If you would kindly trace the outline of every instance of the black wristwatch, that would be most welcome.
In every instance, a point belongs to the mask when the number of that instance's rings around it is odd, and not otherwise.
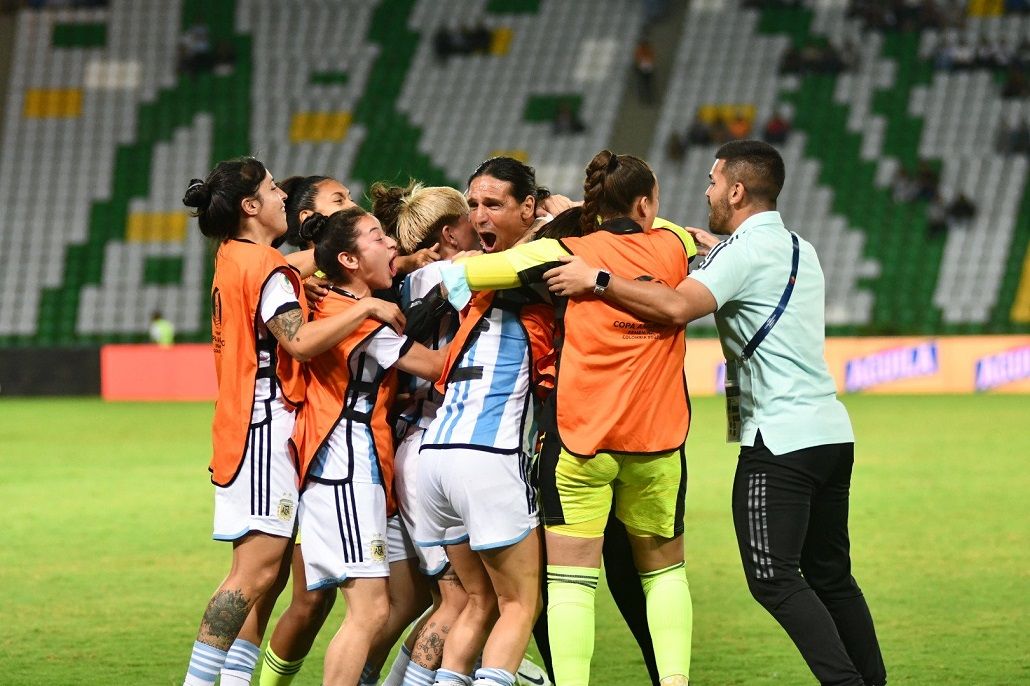
[[[593,291],[595,295],[599,295],[603,294],[610,284],[611,280],[611,273],[604,269],[600,269],[595,278],[595,283]]]

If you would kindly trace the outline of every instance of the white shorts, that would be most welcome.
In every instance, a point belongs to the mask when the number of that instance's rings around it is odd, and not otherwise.
[[[293,535],[298,503],[297,473],[287,448],[287,441],[293,432],[295,413],[288,410],[279,402],[273,402],[270,420],[250,427],[244,459],[235,480],[226,487],[215,486],[215,499],[213,536],[215,540],[234,541],[251,532],[258,531],[278,536],[289,537]]]
[[[418,546],[449,545],[467,540],[474,551],[513,545],[527,536],[539,523],[536,493],[529,481],[529,460],[523,455],[500,454],[464,448],[424,449],[420,452],[418,477],[418,504],[415,539]]]
[[[389,566],[387,550],[387,523],[385,493],[381,485],[368,483],[325,484],[310,481],[302,494],[299,516],[299,529],[308,591],[339,585],[349,578],[389,577]]]
[[[399,515],[395,515],[388,518],[387,523],[387,556],[389,564],[417,557],[417,548],[413,543]]]
[[[416,426],[411,428],[395,451],[394,466],[394,487],[398,508],[398,512],[408,535],[415,538],[419,452],[425,429]],[[422,573],[429,576],[435,576],[443,572],[449,562],[442,545],[434,546],[416,546],[415,551],[419,561],[419,568]]]

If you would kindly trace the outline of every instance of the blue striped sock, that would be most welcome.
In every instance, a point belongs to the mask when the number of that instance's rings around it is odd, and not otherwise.
[[[402,686],[433,686],[437,672],[434,670],[430,670],[420,665],[413,661],[408,663],[404,674]]]
[[[250,682],[260,656],[260,647],[244,639],[237,638],[230,647],[221,670],[221,677],[220,682],[221,686],[248,686]]]
[[[472,686],[472,679],[470,676],[461,674],[447,669],[442,668],[437,670],[435,684],[441,686]]]
[[[218,676],[220,670],[227,657],[227,652],[218,649],[195,640],[191,655],[188,670],[184,682],[184,686],[213,686]]]
[[[475,680],[472,686],[515,686],[515,675],[505,670],[498,668],[480,668],[475,673]]]

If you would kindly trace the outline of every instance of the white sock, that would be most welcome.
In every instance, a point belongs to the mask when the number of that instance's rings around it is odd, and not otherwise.
[[[411,658],[409,649],[403,644],[394,661],[390,671],[382,686],[401,686],[404,682],[404,675]]]
[[[187,673],[183,682],[183,686],[213,686],[220,670],[227,657],[226,652],[195,640]]]
[[[229,649],[226,659],[221,671],[220,680],[220,686],[249,686],[260,655],[260,647],[243,639],[236,639]]]

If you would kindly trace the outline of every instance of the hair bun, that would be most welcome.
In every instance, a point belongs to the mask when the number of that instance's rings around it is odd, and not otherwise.
[[[185,206],[203,210],[209,206],[211,199],[210,187],[201,179],[195,178],[191,179],[183,198],[183,202]]]
[[[609,173],[613,173],[618,166],[619,162],[618,155],[610,151],[605,150],[611,156],[607,163],[606,170]]]
[[[328,220],[326,216],[319,213],[313,213],[302,222],[299,229],[299,236],[304,241],[317,243],[321,238],[325,230]]]

